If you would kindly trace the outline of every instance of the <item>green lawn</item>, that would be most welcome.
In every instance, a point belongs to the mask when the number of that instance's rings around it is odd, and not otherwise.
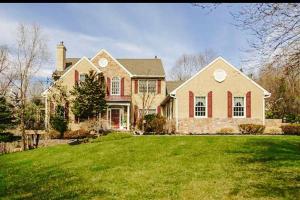
[[[104,140],[94,143],[75,145],[62,145],[0,156],[0,199],[240,199],[300,199],[300,137],[294,136],[251,136],[247,137],[235,136],[144,136],[119,139]]]

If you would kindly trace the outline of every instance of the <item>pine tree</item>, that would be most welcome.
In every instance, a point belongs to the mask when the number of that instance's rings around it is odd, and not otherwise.
[[[94,71],[91,70],[87,76],[85,77],[85,81],[80,82],[80,83],[75,85],[71,93],[75,98],[73,101],[72,111],[75,115],[76,116],[81,118],[82,119],[86,119],[90,117],[97,116],[106,109],[105,92],[105,84],[104,77],[102,73],[98,73],[98,74]]]
[[[14,124],[14,118],[12,109],[13,107],[12,105],[8,103],[5,97],[6,96],[1,95],[0,98],[0,133],[2,133],[4,131],[8,128],[12,127]]]

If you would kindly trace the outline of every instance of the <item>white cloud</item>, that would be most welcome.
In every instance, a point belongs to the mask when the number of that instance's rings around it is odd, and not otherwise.
[[[139,6],[137,10],[131,9],[128,11],[135,16],[138,23],[148,23],[149,27],[142,28],[132,22],[130,18],[119,13],[117,9],[107,4],[99,6],[95,9],[89,9],[72,3],[68,8],[79,13],[78,18],[74,19],[78,25],[78,31],[71,31],[67,29],[60,29],[40,24],[48,40],[48,45],[51,55],[51,62],[41,68],[37,76],[42,77],[50,76],[55,67],[55,53],[56,45],[63,40],[67,48],[67,57],[83,57],[81,56],[93,57],[100,49],[105,48],[116,58],[153,58],[157,56],[163,60],[166,73],[172,67],[176,59],[183,53],[192,53],[196,51],[193,46],[184,27],[183,22],[180,17],[176,17],[176,13],[171,17],[177,19],[173,21],[167,21],[163,15],[166,15],[154,6],[143,5]],[[0,14],[0,43],[13,44],[16,36],[15,34],[18,21],[12,19]],[[112,31],[112,34],[95,33],[91,26],[101,29]],[[86,21],[90,20],[91,24]],[[105,20],[102,16],[106,16]]]

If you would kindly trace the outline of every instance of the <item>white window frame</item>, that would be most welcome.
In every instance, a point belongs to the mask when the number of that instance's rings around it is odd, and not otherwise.
[[[85,79],[87,75],[87,73],[85,73],[81,72],[80,74],[79,72],[79,84],[81,82],[81,78],[80,80],[81,75],[85,75]]]
[[[119,76],[116,76],[112,77],[110,85],[111,86],[110,89],[111,90],[110,93],[112,96],[119,96],[121,92],[121,78]],[[112,88],[113,84],[113,80],[114,78],[118,78],[119,89],[119,93],[117,94],[113,94],[113,86]]]
[[[155,113],[151,113],[153,114],[157,114],[157,109],[153,108],[148,108],[150,109],[144,109],[145,110],[145,115],[147,115],[149,110],[155,110]],[[138,116],[140,117],[141,116],[141,112],[143,109],[139,109],[138,112]]]
[[[232,117],[235,118],[245,118],[246,116],[246,97],[244,96],[233,96],[232,99]],[[243,116],[234,116],[234,98],[243,98],[244,100],[244,111]]]
[[[140,81],[146,81],[146,89],[145,93],[148,93],[149,91],[149,81],[154,81],[155,82],[155,86],[154,89],[155,87],[155,92],[149,92],[152,94],[157,94],[157,80],[155,79],[139,79],[138,82],[138,93],[141,94],[144,92],[140,92]]]
[[[201,95],[197,95],[199,96],[194,96],[194,107],[193,105],[194,113],[194,117],[197,118],[207,118],[208,111],[208,107],[207,103],[208,105],[208,100],[207,96]],[[205,108],[205,116],[196,116],[196,97],[205,97],[205,103],[206,101]]]

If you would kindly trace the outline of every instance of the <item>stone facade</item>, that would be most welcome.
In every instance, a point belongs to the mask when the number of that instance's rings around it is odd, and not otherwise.
[[[259,119],[246,119],[248,118],[241,119],[237,119],[231,118],[233,119],[221,118],[206,118],[200,119],[194,118],[191,118],[187,119],[179,119],[178,124],[179,129],[178,129],[177,133],[188,134],[213,134],[217,133],[223,128],[231,128],[235,131],[232,133],[239,133],[239,130],[238,125],[241,124],[251,123],[254,124],[262,124],[262,121]]]

